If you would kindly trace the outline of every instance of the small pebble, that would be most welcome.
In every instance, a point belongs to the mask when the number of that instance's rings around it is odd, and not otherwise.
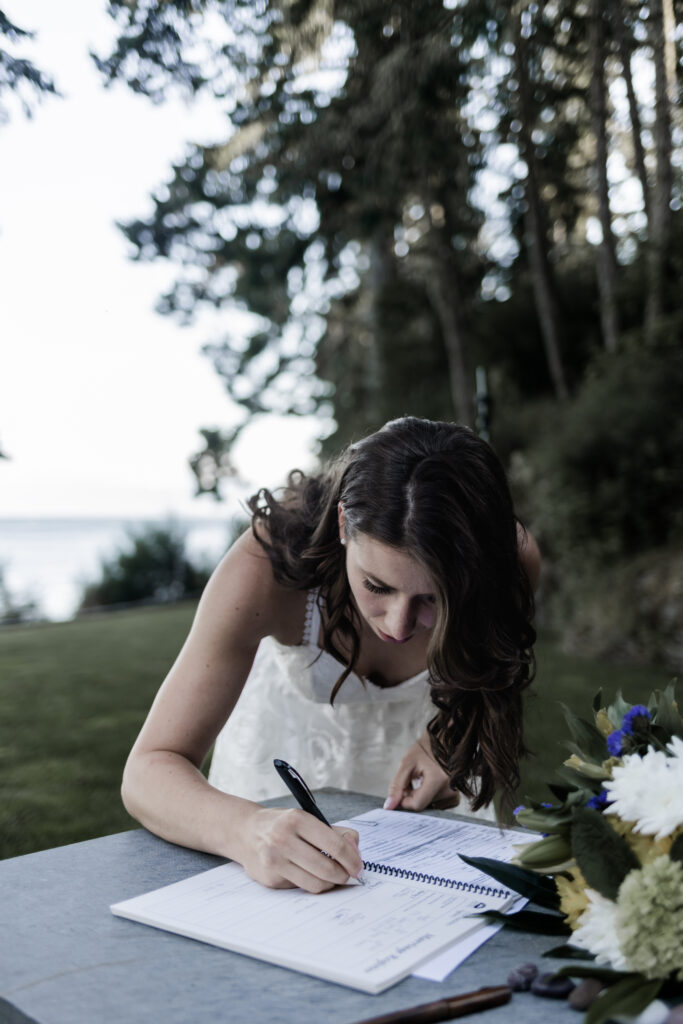
[[[570,994],[568,1001],[570,1006],[574,1009],[583,1011],[589,1008],[605,986],[599,979],[590,977],[582,980]]]
[[[666,1024],[683,1024],[683,1004],[679,1004],[671,1009],[666,1019]]]
[[[548,998],[561,999],[565,999],[574,988],[574,984],[569,978],[561,976],[559,977],[551,973],[548,973],[537,976],[532,982],[530,988],[531,992],[536,995]]]
[[[524,963],[512,969],[507,978],[507,983],[513,991],[528,991],[531,985],[532,980],[538,975],[538,969],[534,963]]]

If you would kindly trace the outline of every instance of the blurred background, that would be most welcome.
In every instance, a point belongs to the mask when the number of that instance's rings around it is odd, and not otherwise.
[[[242,500],[260,485],[276,486],[293,465],[305,469],[395,416],[405,413],[464,422],[490,440],[508,471],[520,517],[538,539],[545,563],[538,600],[540,700],[589,701],[598,685],[633,688],[634,699],[669,680],[683,665],[683,388],[681,28],[683,5],[673,0],[549,0],[545,3],[450,0],[336,2],[332,0],[100,0],[0,0],[0,286],[2,292],[0,404],[0,669],[7,692],[7,742],[0,743],[7,811],[2,827],[4,856],[127,826],[115,792],[123,759],[153,694],[183,640],[204,580],[243,522]]]

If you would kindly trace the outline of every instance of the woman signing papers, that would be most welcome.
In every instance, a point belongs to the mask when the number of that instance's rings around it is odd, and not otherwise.
[[[253,524],[221,560],[202,597],[191,632],[161,689],[129,757],[123,777],[124,805],[144,826],[173,842],[234,859],[255,879],[270,887],[298,886],[319,893],[362,872],[356,833],[336,830],[302,810],[265,808],[257,802],[285,791],[272,766],[275,755],[295,764],[313,789],[326,785],[385,796],[385,807],[414,810],[458,804],[466,811],[490,816],[494,795],[509,799],[519,780],[519,759],[524,753],[521,698],[533,675],[533,588],[539,573],[538,548],[516,519],[503,469],[490,446],[466,427],[405,417],[354,444],[315,477],[292,473],[281,495],[262,490],[249,501]],[[199,769],[215,741],[208,781]]]

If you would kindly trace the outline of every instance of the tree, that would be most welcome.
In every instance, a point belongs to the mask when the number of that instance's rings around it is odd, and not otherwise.
[[[653,153],[642,130],[630,63],[647,55],[646,7],[633,1],[618,11],[571,0],[544,5],[518,0],[512,9],[493,0],[470,0],[445,9],[441,0],[415,5],[403,0],[321,0],[240,2],[118,0],[110,5],[123,27],[117,48],[98,64],[109,81],[120,78],[159,101],[169,88],[212,92],[231,119],[227,140],[211,147],[192,146],[158,193],[152,216],[123,225],[139,259],[169,258],[182,267],[178,279],[159,304],[160,311],[189,320],[203,303],[222,308],[238,305],[254,314],[254,329],[246,339],[227,332],[205,349],[246,417],[270,410],[295,413],[331,411],[338,425],[327,450],[405,410],[472,421],[473,366],[481,362],[525,398],[550,393],[565,402],[600,345],[616,351],[618,339],[642,323],[646,289],[640,284],[646,232],[636,213],[618,218],[619,246],[614,241],[610,164],[621,161],[643,180]],[[217,489],[239,426],[227,435],[206,431],[207,447],[194,459],[202,488]],[[597,252],[585,237],[591,217],[603,226],[597,275],[590,273]],[[628,118],[611,101],[619,66],[628,98]]]
[[[654,131],[656,162],[655,182],[650,209],[648,247],[648,296],[645,321],[647,335],[651,342],[658,318],[663,314],[664,284],[667,275],[671,230],[670,207],[673,183],[672,152],[672,120],[671,111],[677,100],[676,57],[674,48],[675,26],[673,0],[652,0],[649,15],[650,37],[655,73],[655,108]]]
[[[593,128],[595,139],[595,161],[599,218],[601,229],[601,239],[599,247],[598,277],[602,331],[605,348],[610,352],[616,352],[619,346],[618,293],[618,271],[609,197],[608,162],[609,149],[607,95],[605,76],[606,49],[605,44],[605,14],[601,0],[592,0],[590,15],[590,48],[592,56],[592,72],[590,97]]]
[[[56,94],[57,90],[51,77],[39,69],[28,58],[12,56],[5,48],[0,48],[0,98],[0,122],[6,122],[9,118],[9,110],[6,104],[6,94],[10,92],[17,97],[25,115],[30,117],[32,112],[32,101],[46,93]],[[0,9],[0,35],[5,37],[12,44],[33,38],[34,33],[18,27]]]

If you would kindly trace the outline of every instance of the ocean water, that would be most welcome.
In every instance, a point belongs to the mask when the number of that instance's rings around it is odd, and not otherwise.
[[[0,564],[3,568],[5,583],[14,600],[35,600],[43,617],[56,621],[68,620],[74,615],[79,603],[84,583],[97,579],[102,560],[112,558],[126,543],[128,530],[153,523],[162,524],[169,520],[73,518],[18,519],[0,518]],[[226,550],[230,529],[228,516],[223,520],[173,520],[185,531],[187,552],[195,563],[215,565]]]

